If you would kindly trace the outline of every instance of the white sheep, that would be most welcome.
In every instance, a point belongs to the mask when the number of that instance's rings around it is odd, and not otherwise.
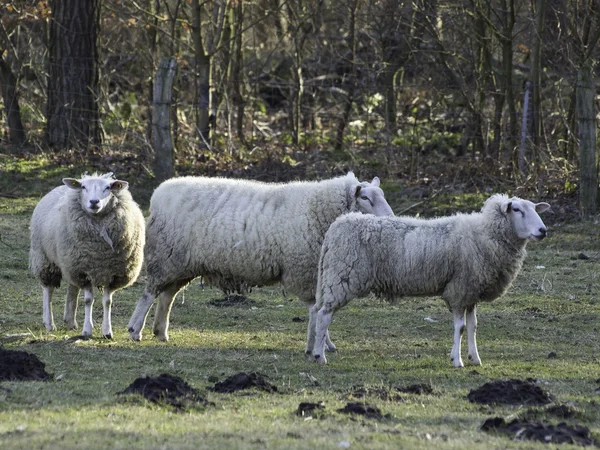
[[[528,240],[540,240],[546,236],[546,228],[538,214],[547,210],[551,205],[495,194],[488,199],[480,212],[427,220],[407,217],[377,217],[352,214],[345,215],[334,222],[325,236],[319,262],[319,271],[315,305],[310,309],[306,352],[309,357],[320,363],[326,363],[324,348],[329,326],[333,313],[354,298],[364,296],[372,292],[384,297],[439,295],[445,300],[454,317],[454,342],[450,355],[455,367],[462,367],[461,340],[465,325],[465,312],[468,338],[468,357],[474,365],[481,364],[476,345],[476,306],[479,301],[491,301],[503,295],[518,273],[526,254],[525,248]]]
[[[299,298],[310,305],[314,303],[317,275],[317,264],[324,233],[338,216],[351,211],[381,215],[393,214],[375,177],[371,183],[361,182],[350,172],[345,176],[318,182],[296,182],[280,184],[220,178],[186,177],[171,179],[161,184],[155,191],[151,199],[150,214],[147,225],[147,242],[145,250],[147,267],[147,285],[129,322],[128,329],[133,340],[141,340],[147,314],[157,295],[158,303],[154,320],[153,332],[160,340],[168,340],[169,314],[175,295],[194,278],[201,276],[209,283],[217,285],[225,291],[243,292],[246,287],[266,285],[281,282],[289,292],[297,294]]]
[[[103,288],[103,314],[102,332],[105,337],[112,338],[111,312],[112,296],[116,290],[129,286],[137,279],[142,266],[145,231],[144,217],[138,206],[133,200],[126,181],[113,179],[112,173],[102,175],[84,175],[81,179],[67,178],[63,179],[64,186],[57,187],[44,196],[36,206],[31,219],[31,245],[29,257],[30,270],[41,282],[43,290],[43,322],[49,331],[55,330],[51,301],[53,290],[59,286],[62,278],[68,283],[64,315],[64,319],[69,329],[77,328],[76,315],[79,290],[84,289],[85,315],[82,335],[89,338],[92,334],[93,287]]]

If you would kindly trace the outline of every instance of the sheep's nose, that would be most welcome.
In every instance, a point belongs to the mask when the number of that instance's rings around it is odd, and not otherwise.
[[[539,227],[539,232],[541,237],[546,237],[547,233],[547,229],[545,227],[541,227],[540,229]]]
[[[90,199],[89,202],[91,206],[97,206],[99,204],[100,200],[96,199]]]

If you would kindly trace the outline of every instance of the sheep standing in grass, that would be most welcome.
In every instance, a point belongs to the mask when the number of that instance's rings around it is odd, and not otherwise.
[[[278,184],[219,178],[185,177],[168,180],[158,187],[151,198],[150,215],[147,226],[147,242],[145,250],[147,267],[147,284],[128,325],[132,340],[140,340],[148,311],[158,295],[158,303],[154,320],[153,332],[160,340],[168,340],[169,314],[175,295],[194,278],[201,276],[209,283],[217,285],[227,292],[232,291],[243,292],[246,287],[272,284],[280,281],[288,290],[310,305],[314,303],[317,274],[317,265],[323,237],[330,225],[338,216],[351,211],[381,215],[393,215],[375,176],[371,183],[361,182],[350,172],[345,176],[318,182],[298,182]]]
[[[349,214],[335,221],[326,234],[320,256],[316,303],[310,310],[306,353],[319,363],[326,363],[324,352],[326,337],[333,313],[354,298],[364,296],[371,292],[390,298],[408,296],[441,295],[452,312],[454,320],[454,342],[450,356],[455,367],[462,367],[461,340],[465,325],[465,312],[468,338],[468,357],[474,365],[481,364],[476,345],[476,306],[479,301],[491,301],[503,295],[518,273],[526,254],[525,248],[528,240],[542,240],[546,235],[546,228],[538,214],[547,210],[551,206],[546,203],[537,203],[497,194],[487,199],[480,213],[464,214],[428,220],[405,217],[378,217]]]
[[[128,190],[128,182],[113,179],[112,172],[104,175],[84,175],[81,179],[63,178],[64,186],[57,187],[43,197],[34,210],[31,220],[31,245],[29,257],[30,270],[41,282],[43,290],[43,321],[48,331],[55,330],[51,304],[53,290],[59,286],[62,278],[68,283],[64,319],[70,329],[76,328],[77,299],[80,289],[84,289],[85,315],[82,335],[89,338],[92,334],[93,287],[103,288],[103,315],[102,332],[105,337],[112,339],[111,310],[113,292],[130,285],[138,278],[142,264],[145,227],[143,215]]]

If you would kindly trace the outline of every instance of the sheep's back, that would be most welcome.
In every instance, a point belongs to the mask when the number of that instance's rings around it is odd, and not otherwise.
[[[146,252],[149,272],[181,272],[185,267],[189,278],[200,275],[243,280],[250,285],[261,285],[280,281],[288,270],[296,270],[295,280],[289,280],[292,285],[308,266],[312,285],[316,283],[316,265],[323,236],[330,223],[347,208],[346,183],[336,179],[323,182],[303,182],[276,184],[219,178],[185,177],[167,181],[157,188],[151,199],[151,213],[148,222]],[[297,283],[305,286],[306,280]]]

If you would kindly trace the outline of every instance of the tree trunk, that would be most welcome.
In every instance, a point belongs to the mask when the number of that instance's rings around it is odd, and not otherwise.
[[[244,143],[243,125],[245,106],[245,102],[243,94],[244,83],[243,82],[243,42],[242,38],[244,14],[243,1],[239,1],[234,8],[234,19],[233,23],[234,39],[234,47],[230,81],[232,84],[232,99],[233,103],[237,109],[236,120],[236,134],[238,139]]]
[[[25,133],[21,118],[18,96],[17,84],[17,80],[8,64],[0,57],[0,89],[2,93],[3,101],[6,113],[10,144],[22,146],[26,140]]]
[[[153,17],[152,24],[148,29],[147,35],[149,43],[150,60],[152,69],[154,68],[156,56],[158,31],[159,23],[158,15],[160,11],[160,0],[148,0],[149,11]],[[149,143],[152,139],[152,131],[153,125],[152,108],[148,106],[148,114],[146,136]],[[154,91],[153,79],[149,76],[148,89],[148,104],[152,102]]]
[[[200,140],[199,147],[205,149],[210,147],[210,123],[209,119],[211,60],[210,56],[205,50],[202,38],[201,23],[201,7],[198,0],[192,0],[192,12],[193,16],[192,27],[194,41],[194,45],[196,68],[196,75],[198,87],[198,112],[196,125]]]
[[[153,115],[153,146],[155,151],[154,170],[154,175],[159,183],[174,176],[174,162],[173,145],[171,133],[171,128],[170,113],[172,101],[172,90],[177,69],[177,63],[175,58],[162,58],[158,67],[154,84]]]
[[[546,4],[546,0],[536,0],[535,22],[536,26],[532,48],[531,67],[532,97],[532,107],[533,115],[531,143],[532,145],[529,154],[530,160],[535,164],[537,160],[537,150],[542,143],[543,131],[543,126],[541,110],[542,64],[541,62],[542,42],[542,38],[544,27],[544,20]]]
[[[598,186],[597,163],[596,140],[596,125],[594,100],[595,96],[595,87],[593,82],[592,63],[589,58],[578,71],[578,76],[576,92],[576,107],[578,119],[578,130],[580,145],[580,206],[581,214],[584,219],[591,218],[597,211],[596,202]]]
[[[356,62],[356,16],[359,0],[354,0],[349,3],[348,8],[350,15],[349,31],[348,35],[350,40],[349,44],[351,61],[350,60],[351,68],[348,90],[342,116],[338,124],[335,145],[335,150],[340,150],[343,148],[344,132],[349,122],[354,101],[354,97],[356,88],[357,60]]]
[[[52,17],[50,21],[49,42],[49,68],[47,121],[46,136],[49,144],[60,149],[101,143],[101,135],[97,102],[98,92],[98,54],[97,45],[101,0],[53,0],[51,3]]]

